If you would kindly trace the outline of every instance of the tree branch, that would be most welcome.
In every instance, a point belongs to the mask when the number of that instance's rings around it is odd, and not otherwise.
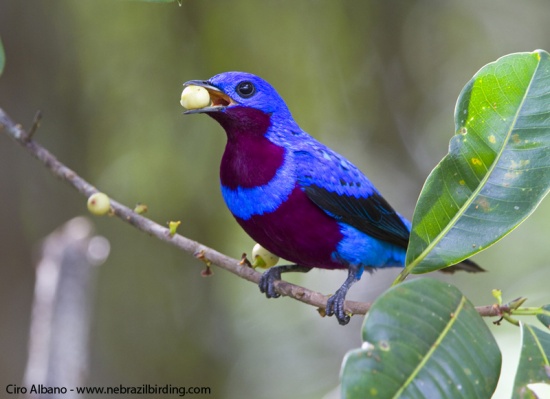
[[[208,264],[213,264],[234,274],[244,279],[258,284],[261,274],[238,260],[229,257],[213,249],[178,234],[170,235],[169,229],[152,221],[138,214],[131,209],[111,199],[111,208],[116,216],[140,230],[172,245],[204,261]],[[98,192],[98,189],[83,179],[75,172],[63,164],[52,154],[38,143],[19,125],[15,123],[0,107],[0,129],[22,146],[57,177],[70,185],[86,197]],[[283,281],[276,281],[275,285],[276,289],[281,295],[290,297],[302,302],[319,308],[321,313],[326,308],[327,296],[320,293]],[[369,303],[350,301],[345,301],[345,310],[353,314],[366,314],[370,307]],[[480,315],[486,317],[499,316],[508,309],[495,305],[476,307]]]

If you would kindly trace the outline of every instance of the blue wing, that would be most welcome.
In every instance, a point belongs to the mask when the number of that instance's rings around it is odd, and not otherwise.
[[[409,229],[401,217],[380,194],[364,174],[351,163],[325,146],[315,141],[313,145],[310,141],[308,150],[295,151],[299,183],[309,198],[329,215],[339,221],[349,225],[370,236],[406,249],[410,234]]]
[[[397,213],[391,207],[383,197],[377,193],[372,194],[368,197],[364,198],[338,194],[325,188],[320,187],[312,184],[306,187],[305,191],[308,197],[318,206],[334,218],[355,228],[373,237],[396,245],[406,249],[409,241],[409,231]]]

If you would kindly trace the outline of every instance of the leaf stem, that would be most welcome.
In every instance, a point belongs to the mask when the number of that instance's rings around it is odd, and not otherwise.
[[[262,274],[250,267],[242,260],[234,259],[202,244],[178,234],[171,235],[169,229],[137,213],[133,210],[111,199],[112,214],[137,229],[168,243],[191,255],[201,254],[201,260],[210,263],[251,282],[258,283]],[[4,132],[25,149],[56,176],[74,188],[86,198],[100,191],[58,160],[54,155],[31,138],[21,125],[15,123],[0,107],[0,131]],[[287,296],[320,309],[325,309],[328,296],[285,281],[280,280],[275,282],[276,289],[282,296]],[[483,317],[500,317],[505,313],[510,314],[510,307],[497,305],[476,306],[477,312]],[[362,315],[366,314],[370,308],[370,303],[351,301],[345,301],[345,310],[351,314]],[[541,308],[521,308],[513,310],[513,315],[527,315],[550,314],[549,312]],[[395,285],[405,280],[417,260],[404,268],[394,282]]]

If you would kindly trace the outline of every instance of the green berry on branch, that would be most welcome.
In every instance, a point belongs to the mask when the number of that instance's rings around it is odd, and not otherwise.
[[[102,193],[94,193],[88,198],[87,205],[89,211],[93,214],[98,216],[102,216],[108,214],[111,208],[110,203],[110,199],[106,194]]]
[[[276,265],[279,260],[279,257],[270,252],[259,244],[257,244],[253,247],[252,254],[253,261],[252,263],[252,267],[257,268],[261,268],[265,269],[270,268]]]

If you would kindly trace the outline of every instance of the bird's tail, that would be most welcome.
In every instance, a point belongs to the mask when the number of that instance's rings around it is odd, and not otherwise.
[[[468,259],[466,259],[459,263],[440,270],[442,272],[451,274],[457,271],[464,271],[472,273],[485,272],[486,270],[482,268],[474,262]]]

